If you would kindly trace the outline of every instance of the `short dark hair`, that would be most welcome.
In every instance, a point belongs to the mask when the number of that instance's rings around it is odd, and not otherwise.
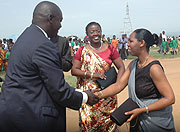
[[[149,53],[149,49],[151,45],[152,47],[153,43],[154,45],[155,39],[159,39],[157,38],[154,38],[151,32],[146,29],[136,29],[134,32],[136,33],[135,38],[139,41],[140,41],[144,40],[146,44],[146,48]]]
[[[92,25],[98,25],[100,28],[101,30],[101,27],[99,23],[95,22],[91,22],[86,26],[85,31],[86,29],[86,35],[88,32],[88,28]]]

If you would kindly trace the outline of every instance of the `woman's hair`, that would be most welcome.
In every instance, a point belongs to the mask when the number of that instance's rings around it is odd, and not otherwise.
[[[98,25],[100,28],[101,30],[101,27],[99,23],[95,22],[91,22],[86,26],[85,31],[86,29],[86,34],[88,34],[88,28],[92,25]]]
[[[149,49],[151,45],[152,46],[153,45],[155,41],[157,41],[158,38],[154,37],[156,38],[154,38],[151,32],[146,29],[136,29],[134,32],[136,33],[135,38],[139,41],[140,41],[144,40],[146,44],[146,48],[149,53]]]

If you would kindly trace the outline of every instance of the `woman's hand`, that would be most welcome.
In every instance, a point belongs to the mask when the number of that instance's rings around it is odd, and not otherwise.
[[[97,72],[93,74],[93,78],[98,78],[96,79],[100,78],[106,80],[106,77],[104,73],[101,73]]]
[[[91,89],[94,94],[100,98],[98,99],[102,99],[103,95],[103,94],[100,88],[95,88],[97,89]]]
[[[96,96],[98,93],[101,89],[99,88],[93,88],[95,89],[91,89],[91,92],[95,94]]]
[[[139,115],[143,113],[143,112],[142,108],[136,108],[136,109],[126,112],[125,111],[125,115],[131,115],[129,119],[126,121],[129,122],[133,119]]]

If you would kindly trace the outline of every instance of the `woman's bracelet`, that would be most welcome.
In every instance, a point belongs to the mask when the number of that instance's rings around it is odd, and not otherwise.
[[[87,71],[84,72],[84,77],[86,77],[87,73]]]
[[[148,106],[145,106],[146,110],[147,115],[149,113],[149,109]]]
[[[91,72],[91,80],[93,78],[93,74],[95,73]]]

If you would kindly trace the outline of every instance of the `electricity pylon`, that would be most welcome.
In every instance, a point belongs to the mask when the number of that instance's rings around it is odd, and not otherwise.
[[[129,14],[129,8],[128,3],[127,1],[126,10],[126,15],[124,19],[124,34],[125,34],[129,35],[132,31],[132,26]]]

